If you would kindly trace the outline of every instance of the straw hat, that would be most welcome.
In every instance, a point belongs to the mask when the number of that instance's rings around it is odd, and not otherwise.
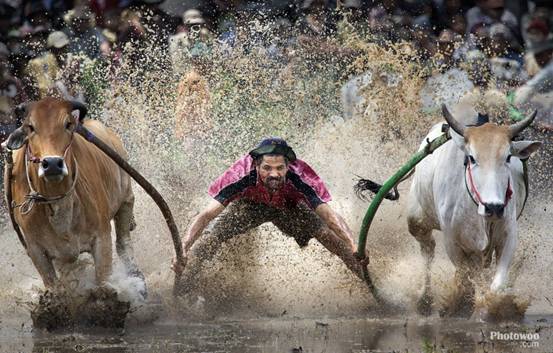
[[[55,31],[50,34],[47,39],[47,47],[50,48],[54,47],[55,48],[59,48],[57,49],[64,47],[69,44],[69,39],[65,33],[61,31]]]

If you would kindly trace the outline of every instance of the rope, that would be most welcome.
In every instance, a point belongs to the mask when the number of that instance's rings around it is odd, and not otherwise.
[[[26,157],[25,164],[25,170],[27,182],[30,190],[30,193],[24,196],[25,201],[20,204],[13,204],[12,207],[15,208],[20,208],[20,212],[22,215],[26,215],[31,212],[35,204],[50,204],[61,200],[67,197],[74,191],[78,177],[78,165],[75,159],[73,157],[73,161],[75,166],[75,175],[73,179],[73,182],[70,188],[65,194],[52,197],[48,197],[41,194],[34,189],[29,174],[28,168],[29,162]]]

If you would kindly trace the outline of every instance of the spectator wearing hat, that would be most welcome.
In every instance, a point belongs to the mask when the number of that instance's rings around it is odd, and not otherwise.
[[[47,43],[47,47],[49,50],[55,57],[59,67],[63,67],[66,61],[68,52],[68,44],[70,43],[69,39],[65,33],[61,31],[55,31],[48,36]]]
[[[68,37],[63,32],[57,31],[52,33],[48,36],[47,43],[48,50],[44,51],[41,55],[29,61],[25,69],[25,76],[32,88],[30,96],[34,99],[39,99],[48,95],[49,91],[53,86],[59,71],[65,60],[65,55],[66,49],[69,43]],[[57,57],[53,52],[57,53]]]
[[[179,32],[169,37],[169,51],[171,58],[173,69],[177,72],[184,72],[190,69],[191,59],[193,55],[195,57],[208,55],[211,50],[213,42],[213,34],[207,29],[206,22],[199,11],[195,9],[191,9],[184,12],[182,17],[183,25],[179,28]]]
[[[445,29],[441,31],[437,39],[436,54],[437,59],[436,64],[437,68],[442,72],[449,70],[455,63],[455,55],[456,47],[459,43],[456,33],[449,29]]]
[[[179,20],[178,19],[169,15],[158,6],[165,0],[134,0],[130,8],[138,14],[141,26],[148,32],[148,36],[142,38],[142,39],[154,44],[158,47],[165,53],[168,51],[169,36],[176,32]]]
[[[527,80],[527,74],[524,68],[524,60],[521,53],[522,47],[516,39],[510,29],[505,25],[501,23],[496,23],[491,26],[489,31],[490,41],[490,45],[487,52],[489,56],[491,72],[495,78],[497,87],[507,89],[514,87]]]
[[[258,146],[238,160],[210,185],[208,193],[213,198],[193,221],[187,230],[183,243],[184,263],[173,262],[173,269],[181,274],[189,260],[197,263],[185,275],[183,282],[193,284],[197,279],[197,274],[202,265],[216,254],[223,243],[264,223],[272,223],[284,234],[293,238],[300,248],[306,247],[313,237],[331,253],[338,256],[355,275],[364,280],[363,269],[369,260],[360,261],[355,254],[357,248],[353,240],[352,233],[345,220],[330,207],[331,196],[323,181],[307,163],[297,158],[295,152],[283,139],[274,137],[262,140]],[[215,220],[210,232],[201,235],[214,218]]]
[[[66,32],[66,33],[70,39],[68,50],[72,55],[83,54],[91,59],[97,59],[101,57],[101,49],[102,45],[109,45],[99,29],[96,27],[94,17],[90,10],[84,6],[80,6],[70,11],[63,17],[70,27]]]

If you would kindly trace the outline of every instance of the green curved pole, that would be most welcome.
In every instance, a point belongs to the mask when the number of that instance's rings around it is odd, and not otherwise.
[[[368,232],[377,210],[384,198],[393,187],[421,161],[427,156],[432,153],[451,138],[447,132],[427,144],[425,148],[421,150],[411,157],[407,164],[403,166],[391,177],[386,181],[375,196],[366,213],[363,220],[359,236],[357,257],[360,259],[365,259],[365,251]],[[381,302],[382,300],[378,292],[371,279],[367,269],[364,268],[365,279],[373,295],[377,301]]]

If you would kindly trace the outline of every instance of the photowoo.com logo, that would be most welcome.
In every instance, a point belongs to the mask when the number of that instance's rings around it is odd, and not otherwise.
[[[530,333],[510,332],[506,332],[490,331],[490,340],[494,341],[499,341],[520,342],[522,347],[533,348],[539,347],[539,343],[540,337],[539,333]]]

